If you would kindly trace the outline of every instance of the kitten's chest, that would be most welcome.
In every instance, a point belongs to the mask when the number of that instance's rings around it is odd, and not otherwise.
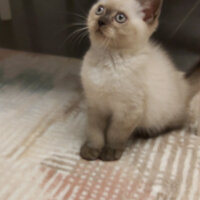
[[[95,66],[91,65],[87,66],[87,68],[83,73],[83,75],[90,86],[95,88],[102,89],[105,91],[108,91],[118,89],[124,87],[128,84],[133,81],[131,75],[132,73],[130,67],[126,63],[119,60],[114,60],[116,61],[110,60],[102,60],[99,62],[97,62]]]

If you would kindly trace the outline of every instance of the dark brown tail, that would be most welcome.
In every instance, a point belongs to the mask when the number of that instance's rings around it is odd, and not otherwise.
[[[198,91],[200,91],[200,60],[198,63],[194,65],[194,66],[185,76],[185,77],[189,82],[190,86],[191,84],[191,90],[193,91],[191,91],[193,95]]]

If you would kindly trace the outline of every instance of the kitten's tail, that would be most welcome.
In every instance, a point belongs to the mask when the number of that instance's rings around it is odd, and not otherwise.
[[[191,87],[191,94],[192,96],[196,94],[199,90],[200,92],[200,60],[199,62],[195,64],[193,68],[187,73],[186,73],[185,77],[187,81],[188,80]]]

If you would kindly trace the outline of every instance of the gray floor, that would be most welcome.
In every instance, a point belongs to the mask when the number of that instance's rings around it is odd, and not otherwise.
[[[82,17],[77,16],[75,13],[86,16],[89,8],[94,1],[88,0],[81,1],[79,0],[27,0],[11,0],[11,5],[13,17],[13,21],[5,22],[0,21],[0,25],[1,29],[0,34],[0,46],[8,48],[52,54],[81,58],[89,46],[89,42],[87,38],[80,43],[73,39],[69,40],[65,39],[76,29],[72,27],[68,27],[73,23],[79,22],[83,21]],[[160,27],[158,31],[155,35],[155,38],[161,42],[169,51],[172,56],[179,67],[184,70],[191,66],[197,61],[200,54],[200,0],[165,0],[164,3],[163,10],[160,22]]]

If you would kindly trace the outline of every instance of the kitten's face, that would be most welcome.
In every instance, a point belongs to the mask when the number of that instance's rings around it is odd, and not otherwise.
[[[134,0],[100,0],[97,4],[93,6],[89,14],[88,21],[88,26],[90,35],[91,43],[99,45],[106,47],[119,48],[128,48],[133,46],[133,45],[137,46],[147,41],[152,33],[155,29],[156,25],[151,25],[151,26],[144,21],[144,14],[142,11],[142,6],[138,1]]]

